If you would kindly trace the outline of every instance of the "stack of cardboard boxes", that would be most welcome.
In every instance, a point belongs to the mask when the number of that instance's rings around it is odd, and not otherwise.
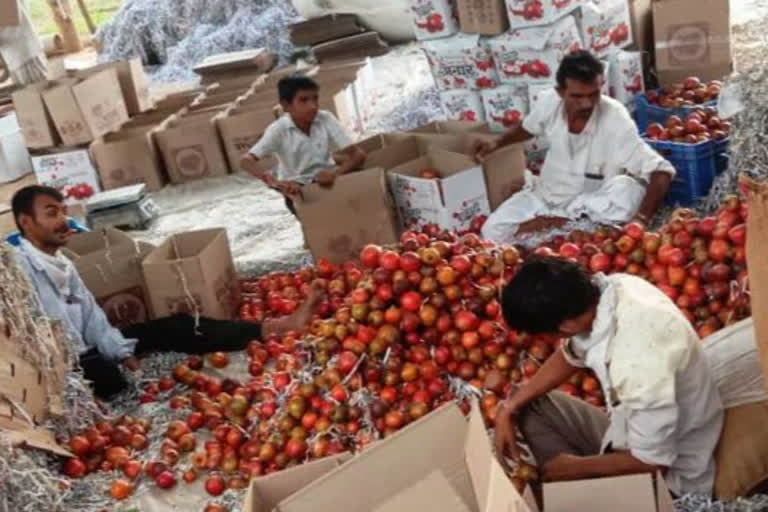
[[[330,14],[291,25],[290,32],[292,43],[299,47],[311,47],[313,53],[318,62],[327,63],[338,60],[357,59],[374,56],[381,55],[387,52],[389,48],[376,31],[367,31],[363,28],[354,14]]]

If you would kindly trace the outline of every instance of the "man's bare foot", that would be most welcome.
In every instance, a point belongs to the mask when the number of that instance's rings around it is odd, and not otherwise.
[[[318,283],[313,282],[309,293],[306,299],[293,314],[283,318],[267,320],[263,323],[262,328],[263,336],[266,337],[273,335],[281,336],[289,332],[300,332],[304,330],[311,320],[316,309],[319,304],[323,299],[325,291]]]

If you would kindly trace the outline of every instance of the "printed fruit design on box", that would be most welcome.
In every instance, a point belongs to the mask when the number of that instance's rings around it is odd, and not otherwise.
[[[512,16],[521,17],[528,21],[540,19],[544,17],[544,6],[541,0],[516,0],[510,4],[510,12]],[[571,1],[569,0],[560,0],[563,1]]]
[[[552,5],[555,9],[560,10],[567,8],[572,2],[572,0],[552,0]]]
[[[629,28],[625,21],[613,27],[610,19],[606,19],[604,15],[601,15],[601,19],[599,23],[593,27],[588,27],[587,32],[591,37],[592,41],[590,46],[592,50],[599,53],[611,46],[620,46],[629,40]]]
[[[636,94],[640,93],[643,89],[642,76],[638,74],[632,78],[630,83],[624,85],[626,91],[632,94]]]
[[[510,78],[515,77],[545,78],[552,76],[552,71],[549,65],[541,59],[527,59],[516,52],[510,52],[509,58],[505,58],[502,67],[502,71],[506,77]]]
[[[482,121],[485,117],[479,93],[475,91],[451,91],[440,95],[445,113],[451,119],[463,121]]]
[[[78,183],[80,184],[70,185],[64,186],[61,190],[62,194],[64,195],[65,199],[83,200],[89,198],[94,195],[95,191],[91,185],[87,183]]]
[[[422,4],[412,5],[411,9],[415,16],[414,18],[414,22],[417,27],[433,34],[439,33],[445,30],[445,21],[443,15],[435,11],[435,6],[430,2]]]

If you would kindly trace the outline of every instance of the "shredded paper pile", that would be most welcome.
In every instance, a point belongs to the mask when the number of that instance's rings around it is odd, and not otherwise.
[[[125,0],[120,10],[112,20],[101,28],[97,36],[102,46],[102,59],[113,60],[140,55],[146,65],[156,66],[151,75],[157,81],[173,82],[194,80],[196,76],[191,69],[207,56],[244,49],[263,47],[280,56],[283,62],[295,51],[285,27],[301,19],[289,0],[177,0],[169,1],[147,0]]]

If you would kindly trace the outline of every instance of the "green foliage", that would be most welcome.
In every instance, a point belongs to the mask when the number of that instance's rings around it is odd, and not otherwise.
[[[59,30],[53,18],[52,11],[46,0],[27,0],[27,4],[34,25],[40,35],[45,35],[55,33]],[[97,27],[103,23],[111,19],[120,6],[123,0],[86,0],[86,4],[93,20]],[[79,10],[77,0],[70,0],[76,25],[80,34],[84,35],[88,35],[88,28],[86,23]]]

